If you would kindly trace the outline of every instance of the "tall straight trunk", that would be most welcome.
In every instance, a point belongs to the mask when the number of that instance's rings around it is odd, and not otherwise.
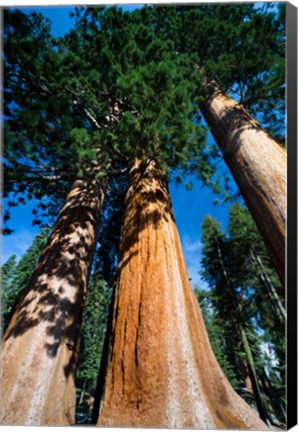
[[[286,315],[286,311],[283,305],[275,288],[271,282],[270,279],[266,273],[261,259],[259,255],[255,255],[255,254],[252,250],[250,251],[253,262],[257,265],[259,272],[260,277],[264,285],[264,286],[268,293],[268,295],[276,311],[278,318],[283,325],[286,321],[287,316]]]
[[[256,372],[253,358],[251,350],[244,328],[241,325],[241,335],[245,353],[248,360],[248,362],[253,390],[256,404],[260,417],[264,422],[268,424],[269,418],[265,405],[264,405]]]
[[[88,277],[96,243],[100,215],[104,194],[104,182],[77,180],[73,185],[38,263],[3,338],[1,363],[2,395],[1,424],[12,425],[68,425],[75,423],[75,377],[79,345],[79,336]]]
[[[200,108],[206,121],[241,192],[262,236],[272,260],[283,284],[285,283],[285,231],[286,209],[286,170],[287,158],[285,148],[279,144],[245,111],[243,107],[225,93],[221,92],[216,84],[205,82],[203,89],[206,95],[205,101],[200,104]]]
[[[126,198],[126,205],[121,235],[119,270],[115,293],[108,360],[98,422],[97,426],[172,428],[229,428],[266,429],[265,425],[244,401],[236,394],[220,369],[210,345],[200,310],[189,280],[174,219],[165,175],[152,161],[145,164],[137,160],[131,172],[131,182]]]
[[[247,393],[252,395],[253,393],[253,388],[251,380],[249,373],[249,367],[248,363],[245,359],[241,359],[241,363],[243,370],[243,375],[245,384],[245,388]]]
[[[268,377],[265,368],[263,368],[261,379],[263,386],[264,390],[271,402],[275,414],[281,422],[282,422],[285,426],[287,421],[285,409],[283,405],[280,400],[279,396],[274,387],[272,387],[271,381]]]

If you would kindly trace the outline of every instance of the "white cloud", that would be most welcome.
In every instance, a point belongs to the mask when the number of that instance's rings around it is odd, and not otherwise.
[[[191,279],[191,283],[193,287],[196,285],[203,289],[208,289],[208,286],[205,281],[202,280],[199,273],[201,268],[200,260],[201,262],[201,254],[202,244],[196,237],[192,237],[188,235],[184,235],[181,240],[181,244],[187,268],[189,277]]]
[[[202,243],[198,240],[194,240],[193,242],[189,236],[184,236],[183,239],[182,244],[183,242],[183,248],[185,251],[186,252],[190,253],[195,252],[200,250],[202,246]]]

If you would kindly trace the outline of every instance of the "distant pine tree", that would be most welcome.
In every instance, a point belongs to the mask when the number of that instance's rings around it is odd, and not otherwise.
[[[97,384],[98,371],[100,364],[107,325],[109,309],[113,290],[109,287],[100,274],[95,273],[91,276],[88,290],[88,294],[84,310],[80,349],[79,366],[77,376],[77,388],[81,391],[80,400],[80,404],[88,396],[94,396]]]
[[[223,330],[225,326],[221,321],[217,312],[212,310],[212,302],[208,291],[203,290],[195,286],[194,291],[200,306],[204,319],[209,338],[215,355],[223,371],[231,384],[235,389],[239,389],[243,384],[240,376],[237,377],[234,366],[229,358],[230,354],[232,348],[230,344],[227,344],[227,338],[223,335]]]
[[[239,380],[238,389],[245,398],[241,388],[246,388],[247,401],[251,401],[252,391],[257,402],[257,406],[270,421],[278,420],[283,425],[285,421],[284,398],[284,355],[285,349],[283,333],[284,327],[282,299],[277,296],[282,290],[280,282],[265,249],[263,242],[247,209],[236,202],[230,209],[228,231],[228,236],[221,230],[219,222],[210,216],[205,217],[202,227],[203,255],[202,260],[202,276],[208,283],[210,287],[208,294],[212,307],[213,319],[221,329],[221,333],[225,339],[226,353],[230,363]],[[261,274],[259,267],[253,264],[250,252],[252,248],[267,264],[267,270],[263,269]],[[264,289],[264,283],[270,274],[273,282],[271,288]],[[264,350],[266,346],[275,347],[271,358],[266,355]],[[275,383],[275,391],[267,384],[270,375],[270,381]],[[270,294],[274,290],[276,298]]]
[[[2,268],[3,280],[2,308],[3,328],[4,333],[13,314],[22,294],[28,283],[40,256],[41,253],[46,244],[50,231],[50,227],[46,226],[34,239],[31,246],[27,250],[18,263],[16,263],[16,254],[9,258]]]
[[[14,300],[12,300],[11,295],[13,291],[12,281],[14,277],[17,264],[17,256],[13,253],[3,265],[1,269],[1,284],[2,288],[1,297],[1,314],[2,320],[3,330],[6,328],[12,308],[13,308]]]

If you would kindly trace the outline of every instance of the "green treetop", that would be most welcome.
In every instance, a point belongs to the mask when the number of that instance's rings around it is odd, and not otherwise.
[[[214,148],[206,146],[205,133],[200,123],[197,103],[202,96],[199,91],[201,75],[198,68],[211,79],[215,79],[223,89],[232,91],[254,113],[264,117],[263,126],[270,125],[270,131],[282,130],[284,90],[285,5],[274,4],[261,8],[254,4],[246,5],[220,5],[188,7],[147,6],[131,13],[124,12],[119,8],[77,8],[74,15],[74,27],[63,39],[52,38],[48,22],[36,13],[26,15],[17,10],[6,10],[4,20],[4,36],[5,162],[6,169],[5,192],[13,206],[35,197],[40,201],[40,212],[55,213],[74,179],[94,175],[101,176],[107,173],[107,167],[125,168],[133,156],[144,156],[158,160],[180,182],[184,173],[195,172],[207,183],[212,183]]]
[[[5,150],[6,180],[5,195],[16,197],[10,203],[17,204],[33,197],[46,200],[39,205],[43,210],[54,209],[47,204],[65,194],[70,182],[76,178],[107,175],[107,166],[117,168],[127,166],[134,157],[154,158],[166,168],[177,174],[196,171],[210,173],[203,150],[205,139],[204,128],[198,125],[195,117],[196,109],[194,104],[196,75],[190,72],[188,56],[176,56],[172,44],[159,39],[154,29],[144,25],[138,18],[115,8],[105,9],[89,9],[81,8],[76,11],[75,27],[63,38],[56,40],[51,37],[48,25],[36,14],[27,16],[18,11],[7,11],[5,18],[5,101],[8,108],[6,120]],[[97,170],[90,169],[95,163]]]

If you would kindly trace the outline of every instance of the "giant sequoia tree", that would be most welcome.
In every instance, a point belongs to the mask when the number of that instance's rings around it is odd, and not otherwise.
[[[223,155],[258,226],[277,270],[284,285],[285,282],[285,237],[286,215],[286,168],[287,164],[285,148],[273,139],[244,109],[241,105],[219,89],[219,87],[211,83],[210,85],[205,84],[205,90],[207,94],[205,101],[200,104],[201,109],[208,124],[216,140],[222,151]]]
[[[118,417],[113,419],[115,425],[207,427],[239,427],[260,428],[264,425],[235,393],[224,377],[211,350],[201,316],[189,283],[179,244],[167,188],[167,179],[174,176],[179,182],[186,173],[195,173],[207,183],[212,183],[213,170],[203,128],[199,123],[197,93],[203,82],[197,68],[200,59],[195,49],[186,49],[180,26],[190,19],[184,9],[146,7],[129,15],[115,8],[102,9],[76,8],[74,28],[63,38],[55,40],[41,17],[35,14],[28,18],[17,11],[7,13],[5,35],[6,148],[5,153],[7,194],[21,200],[46,195],[49,203],[40,203],[41,210],[50,211],[56,203],[66,199],[47,245],[4,337],[3,354],[4,400],[3,423],[70,424],[74,422],[74,386],[81,319],[106,186],[111,176],[130,170],[130,186],[127,193],[120,245],[120,255],[109,351],[105,359],[107,366],[105,381],[98,384],[103,396],[99,424],[112,424],[110,413],[117,409]],[[259,14],[251,6],[247,8],[248,20]],[[182,387],[188,395],[184,403],[179,395]],[[208,10],[203,11],[205,20],[213,19]],[[207,73],[218,80],[215,68]],[[217,49],[224,49],[222,34]],[[174,328],[179,340],[173,340]],[[161,322],[162,338],[157,326]],[[13,368],[9,359],[16,358]],[[133,325],[126,319],[133,316]],[[23,384],[30,381],[30,387]]]
[[[40,201],[39,208],[48,210],[63,199],[64,190],[71,187],[48,242],[3,338],[2,359],[3,394],[5,403],[2,407],[2,421],[7,424],[68,424],[74,422],[75,399],[75,376],[81,319],[90,268],[96,242],[105,185],[105,180],[99,178],[102,160],[99,154],[102,150],[86,121],[79,113],[71,93],[65,91],[63,77],[57,75],[57,65],[62,66],[62,58],[58,54],[48,28],[40,16],[34,14],[29,18],[17,11],[13,12],[6,13],[5,46],[5,93],[7,110],[5,160],[7,193],[17,199],[51,197],[50,207]],[[62,401],[57,404],[58,396]]]
[[[234,91],[239,94],[237,101],[224,92],[224,88],[213,82],[215,76],[204,78],[202,85],[202,93],[206,96],[200,104],[200,108],[223,155],[224,159],[228,165],[265,242],[273,262],[284,285],[285,282],[285,235],[286,213],[286,149],[264,130],[260,125],[244,108],[246,106],[256,113],[265,105],[268,110],[268,102],[271,107],[272,117],[268,125],[276,134],[276,125],[274,125],[274,116],[280,116],[280,110],[284,109],[283,104],[284,96],[285,20],[283,15],[286,8],[282,7],[278,15],[271,13],[264,16],[258,14],[254,15],[247,14],[248,22],[244,22],[240,31],[244,33],[254,26],[254,30],[249,36],[239,43],[237,51],[241,52],[240,56],[254,49],[258,40],[262,42],[262,47],[258,49],[257,58],[250,61],[244,61],[246,79],[236,74],[225,81],[225,87],[229,81],[230,89],[234,78]],[[226,58],[224,62],[229,62],[229,68],[233,69],[236,60],[238,66],[243,59],[239,59],[234,53]]]
[[[189,170],[201,162],[201,154],[196,143],[203,140],[202,130],[193,121],[193,107],[191,97],[192,84],[185,81],[187,61],[167,53],[167,45],[155,40],[153,32],[139,26],[124,27],[127,17],[113,9],[104,15],[96,10],[89,15],[77,13],[76,30],[58,44],[61,54],[55,49],[57,45],[35,15],[28,19],[17,12],[8,15],[6,39],[7,47],[7,97],[13,106],[8,114],[6,159],[8,170],[8,193],[17,194],[30,180],[35,182],[34,194],[41,194],[41,180],[62,180],[69,165],[73,178],[73,184],[44,251],[5,334],[2,353],[5,403],[3,407],[3,421],[27,424],[37,423],[52,424],[74,423],[75,391],[74,382],[82,312],[99,223],[108,166],[113,168],[128,162],[132,154],[141,154],[146,146],[149,157],[164,151],[163,162],[175,168],[180,165]],[[108,72],[104,63],[99,75],[97,65],[104,55],[113,58],[113,51],[107,51],[109,46],[122,55]],[[76,79],[78,62],[90,72],[86,85],[84,72]],[[97,56],[90,57],[90,41],[101,46]],[[55,146],[49,150],[50,134],[56,134]],[[136,40],[143,30],[143,41],[141,47],[137,47]],[[30,357],[15,341],[19,339],[30,352]],[[94,92],[94,81],[100,81],[97,100]],[[41,31],[47,44],[45,48],[39,40],[40,35],[36,28]],[[54,68],[50,80],[44,73],[50,67]],[[65,93],[68,99],[60,107],[59,100]],[[23,72],[21,67],[25,59],[30,67]],[[46,155],[52,151],[56,159],[47,160]],[[13,367],[7,368],[13,355],[16,360]],[[31,387],[22,384],[34,376]],[[22,171],[23,177],[15,177],[18,166]],[[54,112],[49,105],[57,100],[58,104]],[[57,171],[59,175],[48,175],[47,169]],[[40,121],[41,132],[32,128]],[[62,65],[62,69],[55,73],[57,62]],[[15,151],[15,144],[21,142],[22,146]],[[121,38],[122,34],[129,35],[128,40]],[[58,400],[57,394],[62,395],[62,403]],[[22,31],[16,36],[18,25]],[[38,64],[33,60],[38,53]],[[159,94],[154,100],[151,94]],[[112,86],[116,79],[118,87]],[[69,153],[69,162],[64,161]],[[132,64],[127,61],[132,57]],[[33,120],[28,123],[28,116]],[[173,98],[168,97],[170,91]]]
[[[192,56],[193,64],[201,78],[198,92],[200,96],[199,107],[209,127],[258,227],[268,249],[269,253],[283,283],[285,283],[285,232],[286,210],[286,149],[275,139],[284,140],[285,25],[285,5],[280,5],[276,12],[270,11],[270,5],[265,6],[266,14],[255,10],[253,5],[225,5],[179,8],[174,20],[168,20],[166,8],[156,12],[156,20],[160,22],[160,32],[165,38],[170,34],[176,41],[177,52],[188,53]],[[262,121],[263,129],[260,124],[252,115]],[[254,52],[253,57],[247,54]]]
[[[100,426],[168,427],[177,428],[265,428],[264,424],[234,391],[221,370],[212,351],[197,302],[189,281],[170,200],[165,172],[157,165],[157,161],[145,161],[137,160],[131,170],[131,185],[127,193],[124,218],[121,232],[119,270],[115,295],[106,374],[98,424]]]

